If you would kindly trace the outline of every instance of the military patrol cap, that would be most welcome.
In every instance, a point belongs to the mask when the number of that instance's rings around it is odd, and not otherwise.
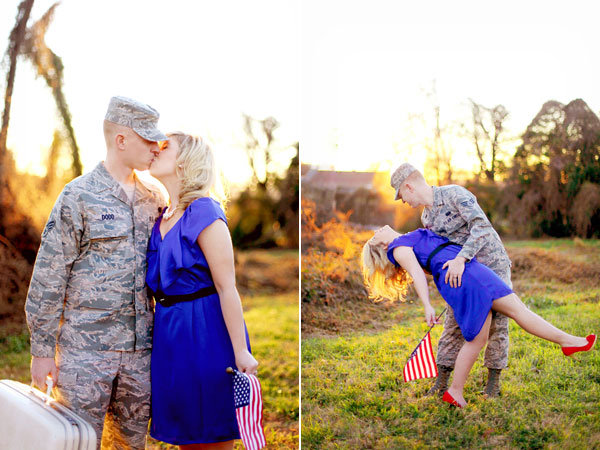
[[[105,119],[106,120],[130,128],[143,138],[153,142],[168,140],[168,137],[158,130],[156,126],[159,118],[159,112],[148,105],[126,97],[119,96],[111,97]]]
[[[394,171],[391,177],[391,185],[396,191],[395,200],[400,199],[400,195],[399,191],[402,184],[410,174],[417,170],[414,166],[409,163],[403,163]]]

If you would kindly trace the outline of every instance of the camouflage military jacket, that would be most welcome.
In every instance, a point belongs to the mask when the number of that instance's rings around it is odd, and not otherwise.
[[[31,335],[31,354],[40,357],[54,357],[56,344],[73,348],[96,350],[129,350],[150,348],[153,322],[153,307],[147,297],[145,288],[146,252],[150,233],[164,201],[158,189],[143,184],[137,177],[133,205],[120,185],[109,173],[102,162],[92,172],[77,178],[66,185],[56,202],[45,227],[34,268],[25,306],[28,324]]]
[[[442,187],[433,186],[433,205],[424,209],[421,218],[423,225],[438,234],[446,237],[450,240],[464,246],[457,256],[462,256],[469,260],[476,256],[479,261],[492,269],[506,267],[512,265],[499,236],[478,204],[475,196],[465,188],[457,185],[447,185]]]

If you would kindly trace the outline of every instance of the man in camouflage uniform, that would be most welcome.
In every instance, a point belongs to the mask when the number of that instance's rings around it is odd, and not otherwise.
[[[158,189],[141,182],[133,170],[147,170],[159,151],[157,141],[168,139],[156,127],[159,115],[153,108],[125,97],[112,97],[103,125],[107,147],[106,161],[99,163],[93,171],[75,179],[66,185],[54,206],[44,230],[29,289],[25,308],[31,337],[32,379],[36,385],[43,387],[47,374],[53,378],[56,398],[91,424],[97,433],[97,448],[144,448],[150,411],[150,361],[153,315],[153,306],[147,296],[145,286],[147,244],[152,228],[164,202]]]
[[[425,227],[463,246],[456,258],[447,263],[448,269],[446,280],[454,287],[460,284],[465,264],[476,255],[478,261],[491,269],[511,288],[511,262],[499,236],[478,204],[475,195],[459,185],[429,186],[421,173],[410,164],[406,163],[399,166],[391,176],[391,185],[396,191],[396,200],[402,200],[414,208],[424,206],[421,221]],[[484,394],[488,397],[494,397],[500,394],[500,371],[507,366],[509,342],[508,331],[508,317],[493,311],[491,324],[484,362],[489,372]],[[456,358],[464,342],[463,336],[456,322],[451,308],[448,308],[444,324],[444,330],[439,342],[437,360],[438,378],[428,394],[443,393],[447,388],[448,379],[455,363]]]

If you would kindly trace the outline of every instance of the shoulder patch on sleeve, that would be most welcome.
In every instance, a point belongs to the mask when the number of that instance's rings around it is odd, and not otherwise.
[[[46,225],[44,230],[42,234],[42,237],[45,237],[55,226],[55,222],[54,220],[50,220]]]

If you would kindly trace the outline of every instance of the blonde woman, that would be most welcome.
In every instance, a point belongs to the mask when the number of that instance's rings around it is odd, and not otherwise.
[[[593,333],[585,338],[571,335],[558,329],[528,309],[511,289],[491,270],[473,258],[465,267],[461,282],[448,284],[448,262],[455,258],[462,247],[427,229],[421,229],[402,235],[386,226],[376,232],[363,248],[362,262],[365,281],[373,295],[394,298],[399,294],[405,295],[410,276],[425,310],[425,317],[428,325],[434,325],[436,318],[435,311],[429,301],[428,287],[423,268],[430,272],[441,295],[453,310],[457,322],[466,341],[459,352],[456,362],[453,381],[448,391],[444,393],[443,400],[455,406],[462,407],[466,405],[463,394],[464,383],[473,365],[488,336],[492,310],[497,311],[513,319],[527,332],[562,346],[563,353],[568,356],[576,352],[589,350],[595,345],[596,337]]]
[[[150,173],[162,183],[169,193],[170,203],[154,225],[147,252],[148,268],[146,282],[156,301],[152,357],[152,418],[150,435],[156,439],[186,448],[208,448],[231,449],[239,435],[234,406],[232,376],[224,371],[229,365],[247,373],[256,374],[258,364],[251,353],[239,296],[236,288],[232,245],[225,215],[216,197],[217,176],[212,149],[200,138],[177,132],[168,134],[169,140],[162,143],[160,152],[150,167]]]

